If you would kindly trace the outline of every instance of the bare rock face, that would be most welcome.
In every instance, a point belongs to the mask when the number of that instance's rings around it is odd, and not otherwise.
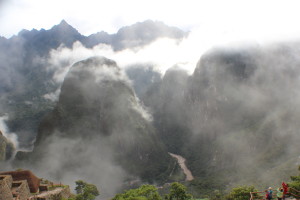
[[[11,158],[13,153],[15,149],[14,145],[5,137],[1,131],[0,129],[0,161],[4,161],[9,159]]]

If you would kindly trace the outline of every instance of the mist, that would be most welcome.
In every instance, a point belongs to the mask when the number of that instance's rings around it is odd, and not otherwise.
[[[130,181],[147,183],[157,179],[166,178],[165,171],[169,171],[168,167],[171,160],[160,141],[158,141],[152,123],[152,116],[140,101],[131,88],[131,84],[124,71],[119,68],[115,62],[103,57],[91,57],[91,58],[75,63],[70,69],[65,78],[61,88],[61,92],[55,108],[41,121],[37,138],[32,152],[18,154],[14,166],[31,169],[36,172],[38,176],[49,177],[73,186],[75,181],[79,179],[96,184],[101,191],[101,198],[107,199],[126,187],[130,186]],[[160,158],[165,158],[160,162],[153,162]]]
[[[70,185],[73,188],[75,188],[75,181],[82,180],[97,185],[100,191],[102,199],[112,198],[114,194],[120,191],[120,189],[124,187],[123,183],[125,178],[128,177],[127,173],[122,167],[118,165],[113,157],[114,153],[108,141],[98,137],[94,137],[92,141],[88,141],[81,138],[77,138],[71,139],[53,136],[47,139],[45,153],[42,158],[36,166],[30,166],[30,169],[40,177],[48,178],[55,182],[59,182]]]
[[[12,142],[15,148],[18,149],[18,139],[16,134],[14,133],[9,132],[9,131],[6,125],[5,121],[9,119],[8,115],[3,115],[5,116],[0,116],[0,130],[7,139],[11,142]]]
[[[193,75],[174,83],[168,85],[166,81],[162,81],[161,88],[153,97],[159,97],[160,92],[164,90],[165,98],[160,98],[147,104],[154,109],[158,117],[158,125],[162,138],[170,149],[174,149],[186,157],[194,175],[199,177],[203,176],[203,170],[209,173],[226,175],[225,183],[229,185],[246,184],[252,183],[261,186],[269,184],[280,184],[280,181],[289,179],[289,173],[296,173],[299,151],[298,145],[300,137],[298,120],[299,96],[299,54],[299,45],[296,41],[292,43],[279,43],[271,45],[255,45],[240,47],[225,46],[213,48],[203,55],[197,65]],[[171,136],[178,136],[179,140],[167,141]],[[179,126],[180,134],[173,130],[175,126]],[[179,144],[181,148],[174,147],[174,143]],[[178,75],[171,78],[178,81]],[[185,72],[181,72],[181,76],[186,77]],[[182,89],[176,91],[180,84]],[[243,181],[238,177],[243,176]]]
[[[35,141],[34,151],[23,158],[21,153],[15,166],[24,166],[34,171],[38,176],[52,179],[74,186],[74,181],[81,179],[95,184],[100,187],[101,198],[110,197],[124,187],[124,183],[134,180],[142,180],[147,183],[152,181],[148,178],[169,180],[160,174],[170,162],[167,152],[179,154],[187,158],[187,164],[196,179],[223,177],[221,184],[231,187],[240,184],[253,184],[263,187],[269,184],[279,184],[282,180],[287,181],[290,175],[295,172],[299,163],[299,103],[300,41],[281,42],[265,41],[245,42],[246,36],[236,37],[208,32],[200,28],[191,31],[186,37],[179,39],[160,37],[145,42],[138,40],[143,30],[129,36],[117,44],[101,43],[87,45],[83,40],[57,46],[44,56],[33,56],[34,61],[27,63],[27,67],[33,62],[39,66],[46,75],[40,76],[38,81],[45,79],[46,91],[42,87],[33,99],[21,99],[28,109],[33,108],[36,102],[43,102],[42,107],[48,108],[40,112],[35,133],[21,132],[23,147],[29,151]],[[20,71],[10,66],[21,66],[22,59],[8,59],[5,54],[0,54],[5,59],[0,67],[3,72],[3,94],[0,108],[9,110],[9,96],[11,91],[24,94],[28,89]],[[7,117],[1,117],[1,124],[8,137],[17,140],[5,124]],[[10,49],[21,55],[23,51],[22,45]],[[33,160],[34,165],[26,164],[26,159]],[[156,166],[150,165],[156,159],[162,162],[154,162]],[[149,166],[155,168],[147,172]],[[12,82],[11,75],[16,81]]]

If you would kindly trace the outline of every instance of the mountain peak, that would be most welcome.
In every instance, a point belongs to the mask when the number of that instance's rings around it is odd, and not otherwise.
[[[59,26],[70,26],[64,19],[60,22]]]
[[[78,31],[74,28],[64,20],[62,20],[59,24],[52,27],[52,29],[67,30],[75,30]]]
[[[69,40],[70,44],[74,42],[71,38],[73,36],[77,37],[76,38],[75,40],[78,40],[79,37],[81,37],[81,34],[73,27],[64,20],[63,19],[60,23],[60,24],[53,26],[51,30],[54,34],[55,33],[59,34],[61,38],[65,38],[61,40],[65,42],[63,43],[66,43],[65,40]]]

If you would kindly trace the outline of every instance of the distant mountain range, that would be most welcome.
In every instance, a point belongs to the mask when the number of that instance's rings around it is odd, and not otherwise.
[[[50,51],[57,48],[62,45],[69,48],[77,41],[81,42],[86,48],[91,48],[99,44],[104,44],[111,45],[114,50],[117,51],[128,48],[137,48],[149,44],[159,38],[165,37],[180,40],[189,34],[175,27],[170,27],[161,22],[149,20],[137,23],[133,25],[121,28],[116,34],[109,34],[103,31],[86,37],[81,34],[64,20],[59,24],[54,26],[49,30],[22,30],[19,34],[8,39],[0,37],[0,57],[1,61],[0,66],[0,115],[8,112],[9,118],[8,125],[11,132],[15,132],[19,136],[20,148],[30,148],[37,132],[37,127],[42,117],[54,107],[54,103],[44,98],[44,94],[53,93],[61,86],[54,83],[51,79],[55,72],[47,70],[48,64],[46,61],[49,56]]]
[[[64,181],[73,179],[79,175],[105,187],[105,191],[122,188],[124,182],[131,186],[135,183],[148,182],[162,183],[181,179],[178,167],[166,152],[179,154],[186,158],[187,165],[196,179],[187,184],[192,191],[203,194],[209,190],[223,190],[237,185],[254,184],[262,188],[280,183],[289,179],[289,175],[296,171],[299,160],[299,149],[300,137],[299,133],[300,71],[299,42],[284,43],[265,46],[214,48],[207,51],[200,59],[192,75],[177,67],[171,68],[163,76],[150,64],[144,63],[132,65],[122,71],[114,61],[103,57],[94,57],[82,60],[71,67],[61,86],[51,80],[56,71],[48,69],[45,61],[51,49],[55,49],[62,45],[70,49],[75,41],[80,41],[85,47],[90,48],[100,43],[111,45],[115,51],[142,47],[161,37],[167,37],[179,40],[185,37],[187,33],[159,22],[147,21],[120,29],[117,33],[112,35],[102,32],[87,37],[83,36],[63,20],[62,23],[49,30],[31,31],[24,31],[9,39],[1,38],[0,54],[1,58],[0,69],[0,104],[1,112],[8,113],[10,118],[7,122],[10,130],[19,136],[20,147],[25,148],[35,146],[32,153],[18,153],[14,164],[18,167],[31,165],[37,171],[59,177]],[[58,101],[54,102],[44,98],[45,94],[56,92],[57,88],[61,89]]]

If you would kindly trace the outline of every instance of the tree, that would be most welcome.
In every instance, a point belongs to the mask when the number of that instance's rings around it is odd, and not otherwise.
[[[257,192],[257,191],[254,186],[238,186],[240,187],[233,188],[229,194],[224,198],[227,200],[249,200],[250,198],[250,192]]]
[[[177,182],[175,182],[171,184],[171,186],[170,193],[167,195],[165,197],[166,200],[185,200],[192,199],[192,195],[187,193],[186,188],[185,186]]]
[[[288,184],[290,188],[294,188],[295,190],[300,191],[300,175],[296,176],[292,176],[290,177],[292,181],[288,183]],[[291,192],[293,193],[297,193],[295,197],[297,197],[299,195],[298,192],[294,191]],[[298,169],[300,173],[300,165],[298,168]]]
[[[219,200],[224,199],[221,192],[218,190],[214,190],[210,196],[210,200]]]
[[[152,185],[143,185],[136,189],[134,189],[128,190],[121,194],[117,194],[112,200],[161,200],[161,196],[159,195],[156,187]]]
[[[79,180],[74,183],[76,183],[76,187],[75,189],[77,194],[75,198],[75,200],[94,200],[99,194],[99,192],[96,186],[92,184],[87,183],[81,180]]]

